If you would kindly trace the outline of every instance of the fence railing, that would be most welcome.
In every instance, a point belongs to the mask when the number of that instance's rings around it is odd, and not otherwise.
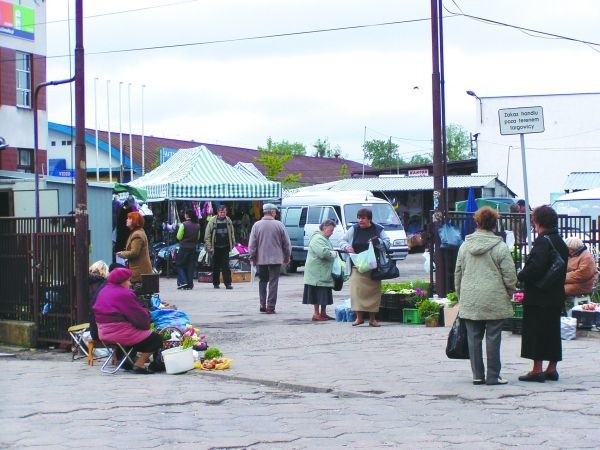
[[[526,221],[524,213],[501,213],[495,232],[508,243],[512,240],[512,254],[516,270],[521,269],[527,257],[528,253],[526,226]],[[598,226],[600,219],[593,219],[587,216],[574,216],[558,215],[558,232],[564,238],[575,236],[580,238],[590,251],[598,264],[600,251],[599,247],[600,233]],[[463,238],[475,230],[475,225],[473,217],[474,213],[452,211],[448,213],[448,220],[460,230]],[[445,268],[445,283],[449,291],[454,290],[454,272],[457,250],[441,249]],[[431,262],[435,261],[433,239],[429,239],[431,256]],[[533,242],[538,235],[532,226],[531,241]],[[434,279],[432,274],[432,284]]]
[[[75,323],[77,315],[75,297],[75,238],[72,220],[72,216],[41,217],[37,223],[35,218],[0,218],[0,265],[4,269],[0,271],[0,319],[34,322],[37,326],[37,339],[39,345],[50,344],[67,344],[71,341],[66,329]],[[34,232],[39,227],[40,233]]]

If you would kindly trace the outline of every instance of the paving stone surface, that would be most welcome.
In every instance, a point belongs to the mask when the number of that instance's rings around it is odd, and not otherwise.
[[[579,333],[577,340],[563,341],[564,361],[559,364],[560,381],[540,384],[519,382],[517,377],[530,369],[530,361],[520,358],[520,336],[503,331],[502,350],[502,376],[510,382],[504,386],[473,386],[468,361],[447,360],[444,351],[448,329],[384,322],[381,328],[351,327],[349,323],[311,322],[312,306],[302,305],[302,273],[282,277],[276,315],[258,313],[258,283],[237,283],[232,290],[215,290],[210,283],[197,284],[192,291],[177,291],[175,279],[160,279],[162,298],[184,310],[207,337],[209,345],[218,347],[234,361],[230,370],[210,372],[195,370],[179,375],[155,374],[141,377],[122,370],[113,375],[101,374],[99,364],[89,367],[83,359],[72,361],[70,352],[20,349],[1,346],[0,352],[15,356],[0,356],[0,448],[5,449],[170,449],[188,445],[195,449],[331,449],[339,448],[468,449],[544,448],[549,449],[600,449],[600,340],[597,332]],[[403,278],[427,277],[422,271],[422,255],[409,255],[409,260],[399,265]],[[348,286],[334,296],[334,305],[348,297]]]

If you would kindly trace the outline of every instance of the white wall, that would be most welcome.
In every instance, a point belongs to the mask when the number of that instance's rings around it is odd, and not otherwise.
[[[520,197],[524,197],[522,160],[519,135],[500,136],[498,109],[543,106],[545,133],[524,134],[525,142],[528,190],[530,203],[533,207],[550,202],[551,193],[564,192],[563,186],[569,173],[577,171],[600,171],[600,93],[589,93],[585,94],[569,94],[499,97],[481,97],[481,105],[477,102],[477,113],[471,133],[478,133],[478,172],[489,174],[498,174],[499,179],[506,183]]]

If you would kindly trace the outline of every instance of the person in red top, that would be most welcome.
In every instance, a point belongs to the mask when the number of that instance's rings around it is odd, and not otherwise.
[[[145,367],[145,364],[153,353],[157,359],[158,351],[162,346],[162,339],[160,335],[150,329],[150,317],[147,310],[142,307],[135,294],[130,288],[132,271],[126,268],[115,268],[108,276],[106,284],[99,293],[93,307],[100,339],[105,342],[118,343],[124,346],[133,347],[135,352],[140,352],[131,371],[137,374],[148,374],[153,372]]]

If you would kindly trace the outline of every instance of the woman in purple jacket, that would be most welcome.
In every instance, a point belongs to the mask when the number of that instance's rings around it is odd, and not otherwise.
[[[153,353],[157,356],[158,351],[162,346],[162,339],[159,334],[150,330],[150,318],[147,310],[142,307],[135,294],[130,288],[132,271],[126,268],[117,268],[109,273],[105,287],[101,290],[93,307],[98,327],[98,333],[101,340],[107,342],[118,343],[127,347],[133,347],[135,352],[141,352],[133,365],[132,371],[137,374],[148,374],[153,372],[145,367],[145,364]]]

